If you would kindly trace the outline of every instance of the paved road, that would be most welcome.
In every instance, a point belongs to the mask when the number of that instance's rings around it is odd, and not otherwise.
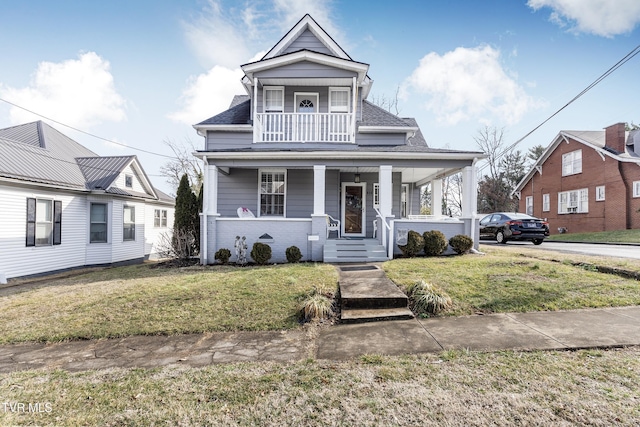
[[[577,253],[586,255],[607,256],[627,258],[640,259],[640,246],[618,245],[600,244],[570,243],[546,241],[541,245],[536,246],[529,242],[508,242],[506,246],[516,246],[519,248],[525,248],[535,250],[549,250],[568,253]],[[480,244],[493,245],[497,245],[496,241],[482,240]]]

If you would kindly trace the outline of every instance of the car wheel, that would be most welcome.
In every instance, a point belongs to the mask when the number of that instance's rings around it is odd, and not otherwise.
[[[505,244],[507,241],[507,240],[504,235],[504,232],[502,231],[498,231],[496,234],[496,241],[501,244]]]
[[[532,241],[534,245],[539,245],[543,243],[543,239],[533,239]]]

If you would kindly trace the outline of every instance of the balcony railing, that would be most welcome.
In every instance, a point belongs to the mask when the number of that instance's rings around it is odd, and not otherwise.
[[[349,143],[353,142],[353,115],[348,113],[257,113],[254,125],[254,142],[328,142]]]

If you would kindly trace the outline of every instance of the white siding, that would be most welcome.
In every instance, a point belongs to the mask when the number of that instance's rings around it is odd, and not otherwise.
[[[144,220],[145,236],[144,255],[152,259],[157,258],[157,253],[162,241],[162,234],[170,234],[173,228],[175,212],[175,208],[164,205],[147,203],[145,207],[145,215]],[[167,211],[167,227],[154,227],[154,213],[155,209]]]
[[[34,190],[0,185],[0,198],[2,205],[0,212],[0,272],[9,278],[35,274],[85,265],[86,224],[87,220],[85,207],[86,199],[84,195],[77,195],[47,190]],[[26,201],[28,197],[43,198],[62,201],[62,230],[61,245],[32,247],[26,247]]]
[[[119,175],[112,185],[112,187],[116,187],[123,190],[128,191],[132,191],[140,193],[149,193],[143,186],[141,182],[138,174],[135,169],[128,165]],[[132,187],[126,187],[125,180],[126,175],[132,176]]]
[[[145,207],[144,203],[116,199],[113,203],[113,217],[111,222],[112,230],[112,262],[118,262],[143,258],[144,256],[145,229],[144,225],[145,215]],[[135,241],[123,241],[123,209],[125,205],[135,207]]]
[[[107,204],[107,220],[108,224],[107,235],[107,243],[90,243],[89,230],[90,232],[90,225],[89,214],[87,216],[87,220],[85,226],[86,240],[86,264],[88,265],[107,264],[112,262],[112,256],[113,208],[113,201],[111,197],[107,196],[88,196],[86,204],[86,209],[87,213],[90,212],[90,205],[92,202],[99,203],[103,203]]]

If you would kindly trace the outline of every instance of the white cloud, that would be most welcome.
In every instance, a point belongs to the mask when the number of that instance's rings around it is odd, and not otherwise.
[[[77,60],[69,60],[58,63],[41,62],[27,87],[23,88],[0,87],[0,95],[9,101],[42,115],[74,127],[87,128],[105,121],[119,122],[126,119],[125,107],[126,103],[123,97],[119,95],[115,89],[113,76],[110,72],[110,63],[93,52],[88,52],[80,55]],[[13,124],[17,124],[40,119],[40,117],[16,107],[10,107],[10,119]]]
[[[518,122],[526,112],[541,105],[525,93],[524,89],[503,69],[500,63],[500,52],[489,46],[481,46],[476,48],[458,48],[441,56],[433,52],[422,58],[419,65],[403,83],[402,94],[405,98],[414,94],[421,97],[426,95],[427,99],[424,105],[428,110],[434,113],[439,121],[446,124],[453,125],[465,120],[477,120],[484,123],[495,121],[510,124]]]
[[[179,111],[169,114],[169,118],[176,121],[190,125],[193,125],[227,109],[234,95],[245,93],[243,92],[240,80],[243,74],[239,68],[235,69],[231,69],[221,66],[215,66],[207,73],[190,78],[182,95],[182,106]]]
[[[562,27],[569,25],[572,32],[589,33],[610,38],[616,35],[631,32],[640,22],[640,1],[635,0],[528,0],[527,5],[535,11],[547,6],[553,10],[550,15],[550,21]]]

